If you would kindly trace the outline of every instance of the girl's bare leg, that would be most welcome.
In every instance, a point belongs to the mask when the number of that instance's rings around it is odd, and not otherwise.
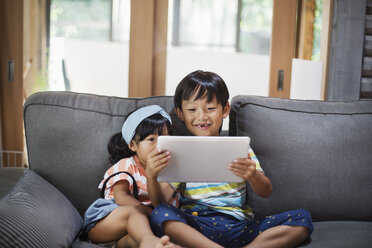
[[[164,247],[169,248],[173,248],[180,247],[171,243],[169,237],[167,236],[166,235],[160,238],[160,242],[159,244],[159,239],[155,237],[156,238],[152,237],[144,238],[140,246],[138,246],[138,245],[134,239],[128,234],[117,242],[115,248],[128,248],[147,247],[162,248]]]
[[[123,206],[119,206],[119,207],[113,210],[110,214],[100,221],[88,232],[88,236],[90,240],[96,243],[102,243],[114,241],[120,239],[128,234],[127,229],[127,224],[129,215],[132,211],[132,207]]]
[[[102,243],[120,240],[119,245],[127,245],[126,241],[130,242],[128,238],[124,238],[129,234],[137,244],[141,245],[138,247],[145,248],[164,247],[163,243],[168,237],[160,239],[153,234],[146,213],[141,208],[134,206],[120,206],[113,210],[110,214],[100,221],[89,231],[88,236],[90,240],[96,243]]]
[[[192,227],[184,223],[176,221],[167,221],[163,223],[163,227],[164,233],[170,237],[171,241],[184,247],[191,248],[220,248],[223,247],[214,242],[206,237],[198,231]]]
[[[116,243],[115,248],[137,248],[138,246],[137,242],[128,234],[122,238]]]
[[[276,226],[266,230],[256,237],[246,248],[260,247],[261,248],[286,248],[295,247],[305,241],[308,236],[308,229],[303,226],[288,226],[283,225],[279,226]]]

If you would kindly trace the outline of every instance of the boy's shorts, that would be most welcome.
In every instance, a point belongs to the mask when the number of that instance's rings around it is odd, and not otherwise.
[[[208,238],[224,247],[242,247],[247,245],[262,232],[272,227],[281,225],[296,226],[305,226],[311,235],[313,228],[311,217],[308,211],[301,209],[293,210],[253,220],[238,220],[232,216],[207,208],[199,207],[195,207],[192,209],[186,209],[183,211],[167,204],[162,204],[154,209],[151,216],[151,223],[154,233],[159,237],[164,235],[162,225],[164,221],[178,221],[190,225]]]

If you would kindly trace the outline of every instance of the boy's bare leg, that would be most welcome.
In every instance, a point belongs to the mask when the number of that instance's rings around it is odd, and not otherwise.
[[[214,242],[206,237],[201,233],[192,227],[184,223],[177,221],[167,221],[163,223],[163,227],[164,233],[168,235],[171,239],[171,241],[176,243],[184,247],[191,248],[219,248],[223,247]]]
[[[308,236],[308,229],[303,226],[290,226],[283,225],[279,226],[276,226],[266,230],[256,237],[246,248],[260,247],[261,248],[286,248],[295,247],[305,241]]]

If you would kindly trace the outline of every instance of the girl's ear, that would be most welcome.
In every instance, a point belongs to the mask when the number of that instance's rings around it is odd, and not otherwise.
[[[227,100],[227,103],[224,108],[223,111],[223,117],[225,120],[226,116],[227,118],[229,114],[231,109],[229,102]]]
[[[181,109],[177,108],[175,108],[175,111],[178,117],[181,121],[185,121],[184,120],[183,114]]]
[[[129,143],[128,147],[131,151],[136,152],[136,145],[134,141],[133,140]]]

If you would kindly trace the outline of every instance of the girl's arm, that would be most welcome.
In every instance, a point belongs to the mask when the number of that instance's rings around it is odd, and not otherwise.
[[[131,205],[136,206],[134,205],[139,205],[142,203],[141,202],[134,198],[131,194],[129,188],[129,182],[125,180],[120,180],[113,185],[114,198],[116,203],[120,206]]]
[[[174,193],[174,191],[172,187],[167,183],[161,183],[157,182],[157,179],[148,179],[147,182],[148,191],[150,200],[151,200],[153,206],[155,207],[163,203],[168,203]]]
[[[159,172],[167,166],[168,166],[168,162],[170,158],[170,153],[167,151],[161,151],[154,149],[148,156],[147,161],[146,168],[147,190],[148,188],[149,197],[151,201],[153,206],[157,206],[163,203],[168,203],[174,192],[173,188],[167,183],[159,183],[157,179]]]
[[[143,209],[144,209],[147,214],[150,215],[152,210],[150,207],[144,205],[138,200],[131,195],[129,188],[129,182],[125,180],[123,180],[116,182],[113,186],[114,198],[116,203],[120,206],[138,206]]]

